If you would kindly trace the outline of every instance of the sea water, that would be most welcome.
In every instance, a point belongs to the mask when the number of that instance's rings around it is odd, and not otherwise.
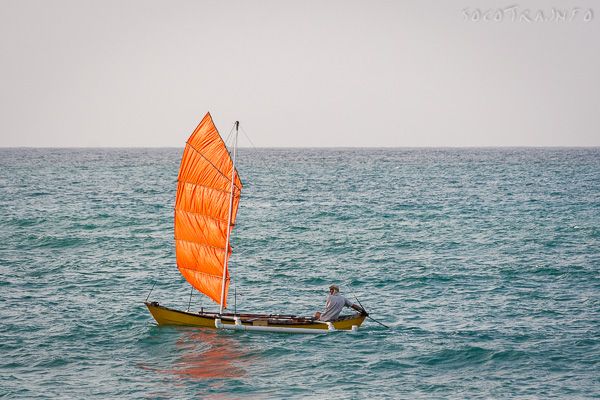
[[[217,309],[213,302],[190,289],[175,267],[173,235],[173,208],[181,149],[0,149],[0,398],[179,398],[456,398],[598,398],[600,394],[600,149],[240,149],[239,169],[244,185],[239,215],[232,239],[230,310],[310,315],[323,308],[329,284],[338,283],[349,300],[358,300],[389,329],[367,320],[356,334],[299,335],[231,332],[157,326],[142,303],[153,287],[150,300],[181,309]]]

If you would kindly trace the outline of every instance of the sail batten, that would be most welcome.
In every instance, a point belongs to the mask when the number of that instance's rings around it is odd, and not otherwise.
[[[180,183],[202,187],[224,193],[228,195],[230,195],[230,191],[217,188],[209,186],[194,182],[179,180],[177,181]],[[236,187],[234,190],[234,196],[239,196],[240,194],[240,189]]]
[[[222,302],[226,307],[226,295],[230,278],[226,266],[232,250],[227,244],[227,238],[234,226],[241,194],[242,184],[228,150],[217,130],[208,112],[187,141],[182,157],[178,178],[178,183],[174,214],[175,245],[177,264],[180,272],[191,285],[220,305],[223,281],[225,281],[225,295]],[[232,173],[234,177],[232,186]]]
[[[224,173],[220,170],[205,157],[204,156],[200,150],[196,149],[191,143],[190,145],[189,141],[185,143],[187,145],[202,157],[207,160],[208,163],[218,172],[229,182],[230,178],[223,174]],[[234,182],[234,184],[238,190],[241,190],[241,187],[237,185],[237,182]],[[236,178],[238,174],[236,169],[236,174],[235,172]],[[231,157],[231,156],[228,151],[229,156]]]
[[[176,203],[175,208],[183,209],[187,212],[205,215],[221,221],[227,222],[229,210],[229,203],[230,193],[217,190],[201,185],[195,185],[182,182],[179,182],[178,187]],[[234,203],[236,210],[240,198],[240,191],[234,194]],[[225,200],[228,204],[223,204]],[[215,208],[215,204],[220,205]]]
[[[210,215],[199,213],[201,212],[196,212],[188,211],[187,213],[194,215],[205,217],[218,222],[220,223],[227,224],[227,220],[219,218]]]
[[[182,242],[188,243],[200,246],[209,248],[214,249],[217,251],[224,252],[226,248],[222,247],[218,247],[210,245],[205,243],[182,239],[176,239],[177,241]],[[230,246],[230,250],[231,252],[231,248]]]

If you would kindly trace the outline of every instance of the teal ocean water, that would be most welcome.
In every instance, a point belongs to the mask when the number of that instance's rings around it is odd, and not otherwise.
[[[142,303],[155,283],[150,300],[186,310],[191,290],[175,267],[172,222],[177,172],[182,149],[0,149],[0,398],[152,398],[351,398],[437,398],[452,399],[503,398],[600,398],[600,149],[240,149],[239,170],[245,185],[233,241],[231,303],[238,311],[312,314],[323,307],[329,283],[339,283],[346,297],[357,296],[375,317],[391,327],[386,329],[368,320],[357,334],[339,333],[318,336],[221,332],[157,326]],[[210,301],[195,293],[190,309],[213,308]]]

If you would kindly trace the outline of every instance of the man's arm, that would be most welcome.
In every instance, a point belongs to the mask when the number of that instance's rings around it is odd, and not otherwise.
[[[352,308],[357,311],[363,315],[368,316],[369,314],[363,308],[358,305],[354,304],[352,304],[351,307]]]

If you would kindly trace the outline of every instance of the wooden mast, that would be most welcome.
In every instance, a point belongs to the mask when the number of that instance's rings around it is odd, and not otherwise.
[[[239,121],[235,121],[235,129],[236,129],[234,141],[233,156],[232,162],[233,162],[231,175],[230,196],[229,212],[228,217],[226,236],[225,253],[224,258],[222,278],[222,282],[220,304],[220,309],[219,314],[223,314],[223,308],[225,292],[226,277],[228,262],[228,255],[230,238],[232,214],[234,193],[235,167],[236,156],[239,125]]]

